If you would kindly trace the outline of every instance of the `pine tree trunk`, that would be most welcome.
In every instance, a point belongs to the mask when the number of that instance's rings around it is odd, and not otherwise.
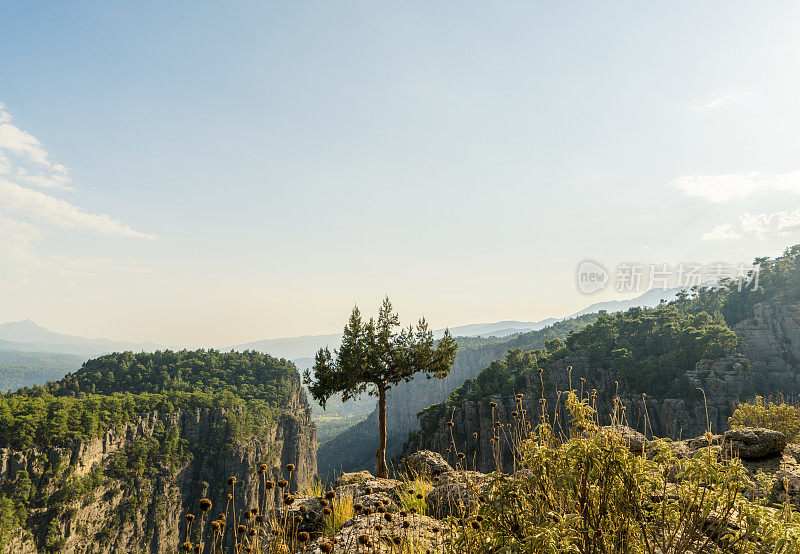
[[[379,387],[379,442],[378,449],[376,453],[377,465],[377,469],[376,473],[377,477],[384,478],[388,478],[388,471],[385,458],[387,437],[386,410],[386,389],[383,387]]]

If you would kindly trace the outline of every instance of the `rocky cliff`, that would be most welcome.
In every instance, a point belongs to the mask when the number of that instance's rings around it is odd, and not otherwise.
[[[316,432],[305,395],[295,380],[296,390],[288,405],[283,406],[279,416],[266,422],[253,434],[232,429],[235,414],[223,409],[176,410],[168,413],[152,412],[104,433],[101,438],[76,444],[73,448],[31,449],[20,451],[7,448],[0,450],[0,484],[30,478],[32,495],[48,501],[32,503],[41,506],[30,509],[25,530],[14,534],[5,551],[14,553],[55,552],[77,553],[100,552],[175,552],[185,537],[185,514],[197,512],[197,501],[207,496],[214,504],[214,510],[224,511],[229,488],[225,483],[230,476],[237,477],[235,510],[239,512],[252,505],[259,492],[259,480],[255,470],[259,464],[267,463],[276,477],[284,475],[283,468],[290,463],[297,467],[291,476],[291,490],[304,487],[316,474]],[[158,448],[158,437],[169,436],[185,445],[186,455],[175,463],[124,473],[114,467],[127,457],[129,462],[136,448]]]
[[[687,368],[668,393],[660,396],[643,395],[612,370],[609,363],[593,363],[587,353],[578,353],[547,364],[543,372],[544,391],[549,417],[557,424],[567,420],[560,391],[583,388],[586,394],[595,389],[597,411],[602,423],[609,423],[616,395],[625,407],[627,424],[649,436],[666,436],[676,439],[700,435],[708,428],[715,433],[724,431],[736,404],[759,395],[766,396],[778,394],[790,397],[800,393],[800,302],[778,295],[753,307],[752,316],[733,325],[739,345],[733,355],[701,360],[693,367]],[[519,409],[515,394],[523,393],[523,407],[534,425],[538,422],[542,389],[537,372],[529,372],[527,390],[517,390],[505,395],[492,395],[476,400],[466,400],[454,406],[438,405],[421,416],[421,431],[412,434],[404,449],[406,453],[423,448],[442,453],[450,463],[455,463],[455,450],[447,451],[454,440],[459,452],[464,452],[468,468],[483,471],[493,471],[496,465],[491,442],[496,421],[513,427]],[[501,464],[510,465],[511,451],[509,442],[503,439]],[[493,414],[489,402],[497,404]]]

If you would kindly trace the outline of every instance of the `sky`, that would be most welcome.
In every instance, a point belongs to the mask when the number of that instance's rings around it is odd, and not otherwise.
[[[613,272],[622,264],[740,264],[800,242],[800,32],[800,4],[793,2],[414,2],[47,2],[4,3],[0,14],[0,322],[30,318],[52,330],[87,336],[194,346],[224,346],[256,339],[339,332],[353,304],[372,314],[387,293],[406,322],[424,314],[433,327],[502,320],[532,321],[570,313],[598,301],[635,296],[611,285],[589,296],[577,290],[576,267],[589,258]]]

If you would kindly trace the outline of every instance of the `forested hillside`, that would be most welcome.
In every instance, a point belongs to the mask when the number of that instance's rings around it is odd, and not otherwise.
[[[182,503],[197,495],[220,494],[229,472],[240,472],[245,483],[253,464],[268,462],[272,468],[291,460],[298,468],[294,484],[308,480],[316,473],[315,435],[297,370],[290,362],[255,352],[220,352],[213,350],[111,354],[86,362],[80,370],[43,387],[37,386],[0,396],[0,445],[3,449],[0,479],[0,544],[9,540],[16,528],[28,529],[30,540],[43,550],[58,552],[77,525],[83,529],[78,539],[83,546],[114,540],[124,549],[137,548],[154,539],[176,531]],[[153,492],[160,487],[173,495],[153,504]],[[90,526],[75,514],[88,505]],[[139,528],[133,535],[125,522],[133,522]]]
[[[627,402],[629,422],[640,430],[659,435],[698,435],[706,426],[706,413],[715,432],[725,425],[735,403],[759,395],[784,394],[790,396],[800,392],[800,246],[794,246],[775,259],[759,258],[760,272],[756,289],[730,281],[680,294],[675,301],[652,308],[633,308],[623,313],[601,314],[595,322],[568,334],[565,340],[552,340],[536,351],[511,353],[505,361],[492,363],[453,392],[446,401],[421,412],[421,433],[412,435],[409,449],[420,447],[441,450],[451,441],[444,423],[456,413],[455,438],[485,449],[482,433],[490,399],[504,419],[512,417],[514,394],[524,393],[528,408],[538,413],[538,400],[543,394],[553,409],[561,391],[579,387],[595,393],[599,416],[608,418],[615,396]],[[535,368],[543,368],[541,379]]]
[[[254,352],[224,353],[212,350],[192,351],[112,354],[86,362],[80,370],[43,387],[36,386],[0,397],[0,445],[23,449],[34,445],[67,447],[77,442],[101,436],[109,428],[126,423],[141,414],[153,411],[171,412],[177,409],[243,408],[242,422],[274,417],[292,396],[298,381],[293,377],[296,372],[292,363]]]

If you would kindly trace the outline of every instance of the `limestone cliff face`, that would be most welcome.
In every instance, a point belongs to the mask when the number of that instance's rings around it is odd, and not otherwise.
[[[185,539],[185,514],[197,512],[197,501],[205,496],[214,502],[213,513],[224,510],[229,488],[225,485],[229,476],[236,476],[236,509],[239,513],[254,504],[259,492],[259,480],[254,472],[259,464],[268,463],[274,476],[285,476],[284,467],[291,462],[297,469],[291,476],[292,490],[303,486],[316,475],[316,432],[305,395],[298,385],[296,394],[277,419],[263,427],[261,433],[232,440],[226,433],[231,415],[223,409],[181,410],[169,413],[149,413],[115,430],[109,430],[101,438],[66,449],[31,450],[20,452],[7,449],[0,450],[0,481],[14,478],[19,471],[27,471],[38,494],[53,495],[70,479],[85,477],[95,468],[107,465],[114,454],[137,440],[152,437],[156,429],[176,430],[179,437],[187,441],[192,460],[171,471],[166,468],[156,468],[155,477],[128,482],[107,478],[103,484],[72,502],[31,511],[25,530],[12,540],[7,552],[27,554],[46,550],[50,536],[59,536],[64,540],[57,551],[69,553],[108,552],[140,552],[161,553],[174,552]]]
[[[597,390],[596,404],[601,423],[609,424],[616,391],[625,407],[627,424],[649,436],[666,436],[676,439],[701,435],[708,427],[717,434],[728,428],[727,422],[737,403],[761,395],[783,394],[789,396],[800,393],[800,304],[784,302],[779,296],[773,300],[755,305],[753,317],[740,322],[733,327],[739,341],[737,355],[713,360],[702,360],[684,373],[684,378],[674,388],[672,394],[659,398],[641,395],[642,390],[633,390],[624,382],[618,382],[614,372],[590,363],[588,356],[578,355],[549,364],[544,374],[544,392],[551,421],[563,424],[565,432],[568,420],[561,391],[575,389],[581,389],[580,378],[584,376],[583,391]],[[492,471],[497,466],[491,443],[493,425],[499,421],[512,430],[515,420],[512,414],[519,410],[513,394],[506,397],[494,396],[476,401],[464,401],[453,409],[431,410],[422,417],[420,433],[414,433],[405,448],[405,453],[424,448],[439,452],[451,463],[456,464],[455,451],[446,452],[454,440],[458,451],[466,454],[461,464],[479,471]],[[531,373],[528,390],[520,390],[528,420],[537,425],[542,389],[538,373]],[[512,458],[509,443],[504,438],[500,463],[508,471]],[[497,404],[493,418],[489,403],[493,400]],[[452,417],[454,426],[446,426]],[[571,375],[566,369],[572,365]]]
[[[795,393],[800,389],[800,330],[800,303],[786,303],[779,297],[771,301],[758,304],[754,307],[754,316],[737,324],[733,328],[739,339],[739,351],[751,361],[754,373],[758,378],[758,385],[772,386],[772,392]]]

